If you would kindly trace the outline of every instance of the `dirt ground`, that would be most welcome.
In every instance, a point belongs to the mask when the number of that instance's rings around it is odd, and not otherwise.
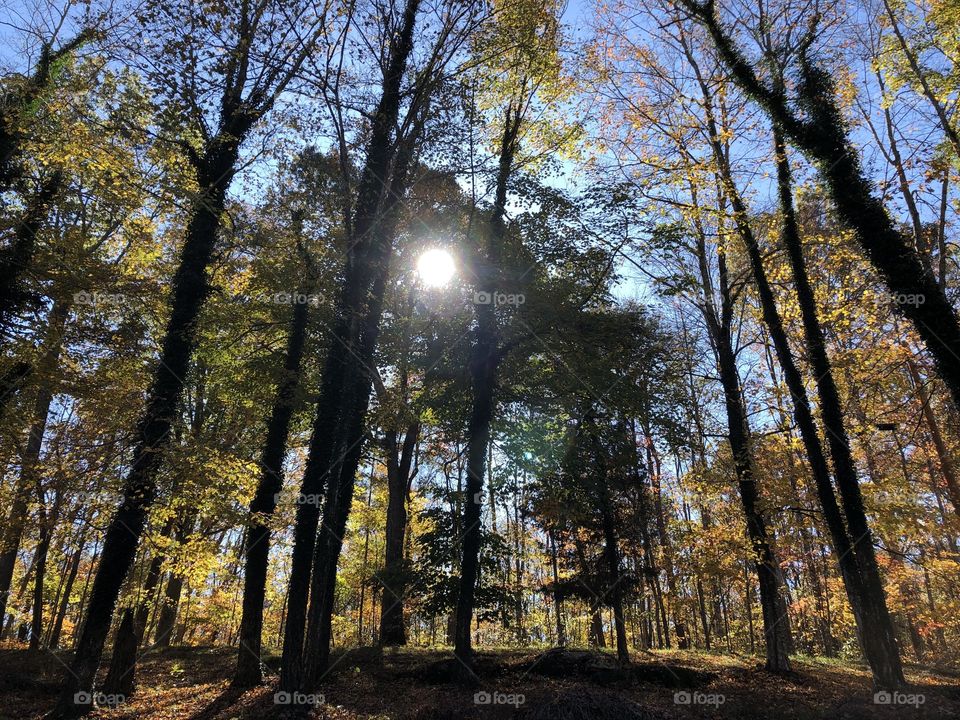
[[[136,694],[120,707],[100,707],[89,717],[107,720],[245,720],[289,717],[296,702],[313,705],[308,717],[335,720],[499,720],[664,720],[679,718],[773,719],[960,718],[960,673],[909,666],[910,692],[875,698],[866,668],[822,659],[797,659],[793,678],[776,677],[762,671],[756,658],[675,651],[637,654],[629,671],[618,670],[612,655],[588,651],[509,650],[480,652],[477,659],[478,685],[467,688],[450,681],[450,652],[416,649],[377,651],[366,647],[334,655],[334,664],[314,697],[289,698],[276,694],[275,675],[268,684],[239,695],[228,688],[235,650],[228,648],[177,648],[144,654],[138,669]],[[8,647],[0,648],[0,719],[39,719],[52,705],[67,655]]]

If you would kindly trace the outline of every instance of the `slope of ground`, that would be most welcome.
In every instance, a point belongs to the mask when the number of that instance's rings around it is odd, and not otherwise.
[[[467,689],[449,682],[449,654],[438,650],[391,650],[381,653],[365,648],[338,654],[316,697],[295,699],[316,701],[311,717],[335,720],[499,720],[669,720],[675,718],[779,719],[960,718],[960,681],[955,674],[911,667],[908,674],[914,688],[902,696],[875,698],[866,669],[816,658],[797,660],[794,678],[774,677],[760,670],[756,659],[688,652],[638,653],[629,672],[618,671],[611,655],[586,651],[490,651],[478,653],[479,686]],[[97,709],[90,717],[100,720],[247,720],[283,717],[291,709],[273,683],[238,695],[228,686],[235,651],[227,648],[176,648],[145,654],[138,670],[138,691],[124,706]],[[65,656],[8,647],[0,650],[0,718],[27,720],[41,717],[52,705]]]

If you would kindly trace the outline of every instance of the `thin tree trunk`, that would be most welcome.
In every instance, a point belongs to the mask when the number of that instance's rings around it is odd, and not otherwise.
[[[72,556],[67,577],[62,593],[59,606],[48,642],[48,649],[57,650],[63,626],[69,605],[70,595],[78,574],[86,537],[86,526],[81,533],[76,550]]]
[[[623,589],[621,583],[620,560],[614,513],[608,485],[609,479],[601,445],[595,434],[590,429],[591,441],[597,469],[596,473],[598,505],[600,510],[604,541],[603,551],[607,566],[608,587],[604,588],[603,597],[609,597],[609,603],[613,612],[618,661],[622,668],[630,664],[630,660],[623,611]]]
[[[909,45],[901,30],[897,16],[888,0],[884,0],[884,6],[892,29],[914,75],[922,90],[922,94],[928,101],[935,112],[945,135],[959,158],[960,156],[960,135],[952,125],[945,108],[930,85],[926,74],[920,66],[916,54]]]
[[[720,258],[720,290],[722,301],[722,320],[712,325],[721,383],[723,387],[728,429],[728,438],[733,456],[741,501],[747,524],[747,530],[753,552],[752,560],[758,579],[763,620],[766,652],[766,668],[773,672],[788,672],[790,668],[787,650],[788,646],[783,618],[779,615],[779,573],[768,530],[760,509],[759,498],[751,452],[749,431],[730,330],[732,308],[725,261],[721,253]]]
[[[554,590],[553,595],[557,641],[558,647],[565,647],[567,643],[563,612],[563,597],[559,585],[559,577],[556,533],[550,529],[548,536],[551,558],[551,566]]]
[[[26,525],[29,498],[39,483],[38,468],[47,422],[55,389],[55,375],[58,369],[66,321],[70,310],[70,303],[59,299],[51,309],[40,364],[41,384],[37,391],[29,433],[21,458],[21,467],[14,493],[14,498],[5,526],[0,547],[0,621],[5,617],[6,605],[18,553]]]
[[[44,601],[44,587],[46,564],[51,540],[52,530],[51,526],[56,520],[55,516],[48,519],[43,511],[40,520],[40,539],[35,551],[37,556],[35,573],[33,605],[29,646],[32,651],[40,648],[43,629]]]
[[[960,486],[952,459],[945,443],[935,414],[931,405],[931,397],[927,391],[919,372],[916,362],[910,352],[907,358],[907,364],[908,370],[922,408],[923,415],[936,451],[942,475],[955,513],[960,517]]]
[[[148,628],[151,609],[154,607],[154,595],[161,579],[163,564],[166,558],[162,552],[155,552],[151,558],[141,592],[141,598],[135,611],[134,620],[135,632],[139,643],[143,643]],[[174,526],[174,518],[170,517],[164,524],[159,533],[159,537],[165,539],[171,536]]]

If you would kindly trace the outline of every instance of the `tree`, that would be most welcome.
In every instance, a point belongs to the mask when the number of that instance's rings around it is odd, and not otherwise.
[[[531,114],[538,95],[562,97],[563,87],[557,54],[561,39],[557,22],[557,8],[549,3],[510,3],[494,15],[488,38],[480,37],[479,53],[489,53],[501,63],[506,52],[506,76],[486,78],[492,87],[483,88],[502,115],[497,125],[500,129],[492,207],[485,227],[481,232],[474,270],[477,278],[475,300],[475,334],[470,366],[472,391],[471,412],[467,427],[467,480],[463,522],[464,532],[460,587],[457,606],[454,650],[464,681],[474,681],[470,625],[473,613],[473,598],[478,568],[480,512],[487,451],[490,440],[490,427],[496,408],[497,375],[503,352],[498,335],[494,298],[502,292],[503,278],[497,273],[503,260],[508,186],[516,166],[524,133],[530,130]]]
[[[162,32],[165,41],[152,79],[168,93],[170,113],[183,108],[192,125],[188,132],[199,134],[199,142],[181,141],[197,182],[178,267],[172,283],[169,315],[159,357],[135,437],[133,461],[124,483],[123,500],[107,530],[83,628],[54,716],[75,716],[91,709],[77,701],[81,690],[90,693],[119,592],[131,565],[154,496],[163,447],[168,443],[174,414],[181,396],[195,341],[196,324],[208,291],[207,268],[212,259],[228,189],[237,168],[241,143],[297,74],[324,29],[321,13],[314,13],[303,34],[296,36],[302,43],[291,57],[274,42],[290,38],[295,29],[278,27],[274,21],[292,10],[300,17],[310,16],[310,7],[289,8],[285,3],[266,3],[253,8],[245,3],[234,16],[226,6],[213,13],[190,3],[170,4],[159,2],[147,7],[141,32]],[[209,73],[203,85],[179,84],[184,73],[194,77],[194,56],[207,57]],[[180,23],[184,13],[193,19],[198,32],[183,44],[178,30],[164,25],[169,22]],[[225,63],[209,51],[215,40],[229,48]],[[260,55],[261,42],[268,42],[273,54]],[[206,119],[211,104],[216,114],[212,128]]]
[[[809,48],[815,36],[816,19],[798,46],[789,50],[799,58],[800,81],[797,99],[808,116],[803,119],[790,107],[785,93],[764,83],[729,33],[723,28],[713,0],[701,5],[693,0],[682,0],[682,6],[707,29],[721,58],[738,84],[765,109],[772,119],[792,141],[818,165],[840,217],[854,230],[863,250],[880,273],[894,297],[924,297],[921,303],[897,303],[897,309],[910,319],[931,355],[937,360],[938,369],[958,407],[960,400],[960,321],[941,287],[916,250],[895,227],[882,202],[873,195],[871,185],[860,167],[859,155],[850,142],[829,74],[809,58]]]

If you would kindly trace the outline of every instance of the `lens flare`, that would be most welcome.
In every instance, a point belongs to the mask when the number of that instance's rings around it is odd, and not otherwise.
[[[428,286],[437,288],[446,286],[452,278],[456,269],[453,257],[444,249],[431,249],[421,255],[417,263],[417,271],[423,283]]]

